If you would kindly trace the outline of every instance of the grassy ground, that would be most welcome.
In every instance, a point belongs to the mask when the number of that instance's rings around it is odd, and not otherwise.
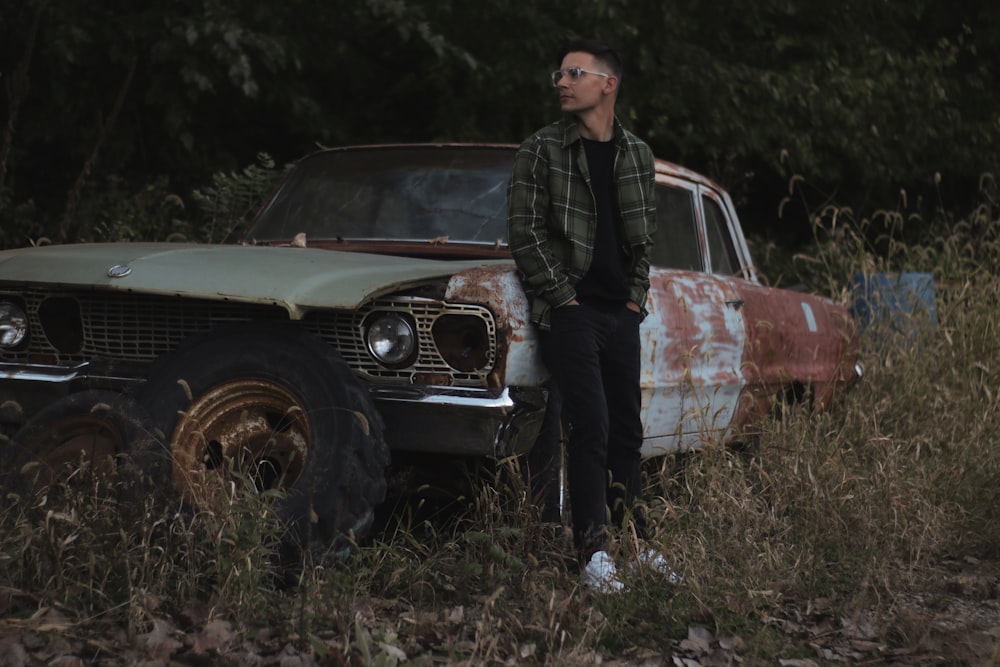
[[[842,211],[827,211],[818,220],[816,251],[798,258],[796,280],[846,299],[852,272],[931,271],[937,287],[935,326],[924,317],[879,323],[866,330],[862,354],[866,377],[823,415],[795,409],[768,423],[751,447],[731,448],[708,442],[700,452],[648,462],[646,498],[656,540],[685,579],[679,586],[640,570],[626,573],[629,591],[619,596],[597,597],[583,591],[565,532],[539,522],[517,484],[501,473],[450,502],[411,500],[387,507],[377,533],[344,563],[306,566],[295,588],[278,587],[267,546],[277,530],[266,499],[234,493],[227,511],[191,516],[130,516],[124,528],[114,510],[83,488],[71,511],[5,501],[0,512],[0,664],[180,664],[341,665],[522,664],[715,665],[906,664],[997,664],[1000,660],[1000,526],[996,515],[1000,493],[1000,359],[1000,281],[996,215],[986,205],[927,243],[902,242],[901,217],[854,222]],[[632,549],[625,539],[615,547],[626,562]],[[864,225],[883,225],[880,238]]]

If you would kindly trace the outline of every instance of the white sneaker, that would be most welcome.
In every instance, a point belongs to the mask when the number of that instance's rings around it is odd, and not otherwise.
[[[596,592],[603,593],[615,593],[624,590],[624,584],[618,579],[617,569],[613,560],[607,552],[602,550],[593,554],[583,570],[583,582],[586,587]]]
[[[638,561],[641,566],[659,574],[665,575],[668,581],[673,584],[678,584],[682,582],[682,577],[671,569],[665,557],[659,550],[649,547],[642,551],[638,555]]]

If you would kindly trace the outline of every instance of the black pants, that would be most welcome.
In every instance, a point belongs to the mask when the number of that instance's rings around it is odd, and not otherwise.
[[[561,396],[563,421],[568,426],[567,469],[574,538],[584,560],[593,552],[607,547],[609,525],[621,526],[628,511],[641,538],[645,538],[645,519],[633,504],[641,491],[640,448],[642,443],[639,326],[642,316],[624,307],[607,312],[584,305],[574,305],[554,309],[551,314],[551,331],[541,333],[540,346],[542,357]]]

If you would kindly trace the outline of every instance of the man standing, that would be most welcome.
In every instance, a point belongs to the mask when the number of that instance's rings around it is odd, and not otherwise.
[[[522,143],[515,159],[508,195],[508,240],[532,308],[532,320],[540,332],[540,351],[562,400],[562,417],[568,429],[568,480],[575,545],[580,551],[584,583],[595,590],[612,591],[623,588],[609,552],[609,524],[621,527],[627,514],[632,518],[639,538],[645,538],[644,517],[633,503],[641,491],[640,448],[642,441],[639,330],[648,288],[649,252],[655,227],[654,161],[650,147],[623,128],[614,111],[623,73],[621,57],[608,45],[583,39],[566,45],[559,54],[560,68],[551,74],[565,118],[541,129]]]

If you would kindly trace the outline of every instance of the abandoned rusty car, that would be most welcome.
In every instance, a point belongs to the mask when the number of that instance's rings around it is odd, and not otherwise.
[[[523,293],[506,245],[506,190],[515,147],[495,145],[405,145],[328,149],[301,159],[261,208],[240,244],[131,243],[54,245],[0,252],[0,416],[9,435],[0,457],[8,490],[20,488],[29,471],[110,458],[142,448],[162,454],[148,472],[186,501],[197,503],[204,482],[236,468],[253,476],[259,486],[282,489],[281,514],[318,543],[330,546],[349,534],[364,536],[386,491],[385,468],[394,454],[500,458],[530,452],[543,424],[548,391]],[[672,163],[657,161],[657,228],[647,318],[642,322],[644,455],[650,457],[738,436],[768,412],[775,399],[807,397],[819,410],[857,376],[855,328],[845,307],[824,297],[767,287],[756,273],[731,198],[712,181]]]

